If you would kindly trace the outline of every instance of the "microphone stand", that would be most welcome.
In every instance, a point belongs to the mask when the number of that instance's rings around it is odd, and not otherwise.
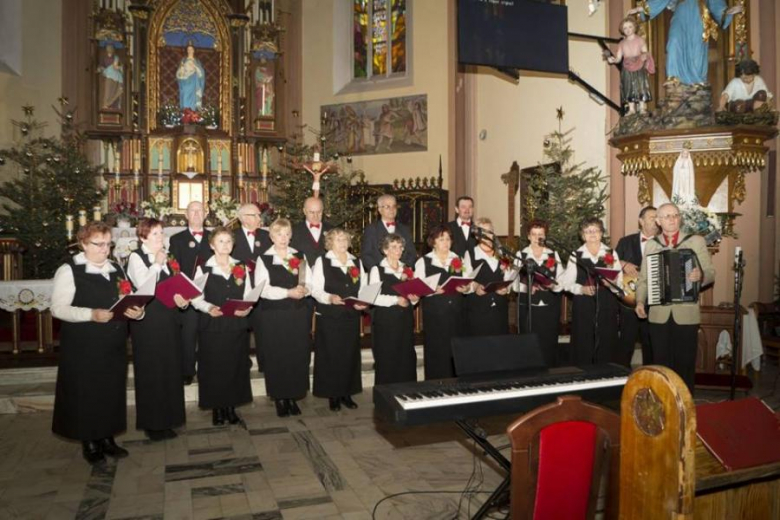
[[[600,346],[599,323],[599,294],[601,285],[607,285],[616,290],[617,294],[623,296],[625,293],[617,284],[599,273],[593,265],[589,265],[579,260],[576,254],[572,251],[570,251],[554,240],[547,238],[545,243],[548,243],[557,249],[564,252],[578,267],[582,268],[595,283],[594,286],[595,309],[593,326],[594,332],[594,338],[593,347],[591,355],[591,362],[595,364]]]
[[[732,360],[730,374],[730,400],[735,400],[736,382],[736,369],[738,361],[738,356],[741,352],[741,337],[740,302],[743,283],[743,272],[745,264],[743,260],[742,248],[737,248],[734,269],[734,328],[734,343],[732,351]]]

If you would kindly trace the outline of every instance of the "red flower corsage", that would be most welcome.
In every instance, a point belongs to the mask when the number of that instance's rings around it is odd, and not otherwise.
[[[301,259],[297,257],[293,256],[287,261],[287,265],[288,271],[292,274],[297,275],[299,272],[299,268],[301,263]]]
[[[604,262],[610,267],[614,264],[615,260],[614,256],[611,252],[607,252],[604,257]]]
[[[511,263],[508,259],[502,258],[501,258],[499,262],[499,264],[501,271],[505,271],[510,268]]]
[[[236,285],[242,285],[246,276],[246,271],[243,265],[237,264],[232,267],[231,273],[234,278]]]
[[[125,279],[120,279],[117,284],[119,296],[123,296],[128,295],[132,293],[132,286],[131,282]]]
[[[556,266],[556,261],[554,257],[552,256],[548,256],[544,264],[547,269],[552,269]]]
[[[358,282],[360,278],[360,269],[356,266],[352,266],[348,268],[348,273],[351,278],[353,283],[358,283]]]
[[[413,269],[407,266],[403,268],[401,278],[403,281],[408,280],[414,278],[414,273]]]
[[[173,257],[169,255],[168,261],[168,265],[174,275],[178,275],[181,271],[180,265],[178,261]]]
[[[460,257],[456,257],[451,260],[449,267],[449,272],[452,273],[462,273],[463,271],[463,263]]]

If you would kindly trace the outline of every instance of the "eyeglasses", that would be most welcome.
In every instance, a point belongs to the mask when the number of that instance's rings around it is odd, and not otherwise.
[[[661,220],[675,220],[680,218],[682,216],[678,213],[674,214],[667,215],[661,216],[656,217]]]
[[[584,234],[600,234],[603,232],[599,229],[586,229],[581,232]]]
[[[397,205],[382,205],[378,207],[381,209],[396,209],[397,207]]]
[[[100,249],[106,248],[110,247],[111,243],[112,242],[95,242],[89,241],[88,243],[97,248]]]

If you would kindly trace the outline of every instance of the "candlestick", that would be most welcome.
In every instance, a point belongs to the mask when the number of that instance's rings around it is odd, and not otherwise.
[[[121,151],[120,151],[115,148],[114,157],[115,162],[114,163],[115,173],[118,175],[121,169]]]
[[[66,236],[68,240],[72,240],[73,236],[74,224],[73,219],[73,215],[66,215]]]
[[[93,209],[93,221],[98,222],[102,220],[101,210],[101,206],[94,206]]]
[[[134,175],[134,186],[137,187],[139,186],[139,172],[140,171],[136,170],[133,175]]]
[[[85,209],[81,209],[80,211],[79,209],[79,227],[83,227],[87,225],[87,220],[86,211]]]

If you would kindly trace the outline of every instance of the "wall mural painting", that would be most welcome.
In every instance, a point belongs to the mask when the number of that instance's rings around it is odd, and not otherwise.
[[[335,147],[341,153],[356,155],[363,155],[423,151],[427,150],[427,95],[418,95],[378,100],[321,106],[321,123],[324,134],[328,136],[328,146]]]

